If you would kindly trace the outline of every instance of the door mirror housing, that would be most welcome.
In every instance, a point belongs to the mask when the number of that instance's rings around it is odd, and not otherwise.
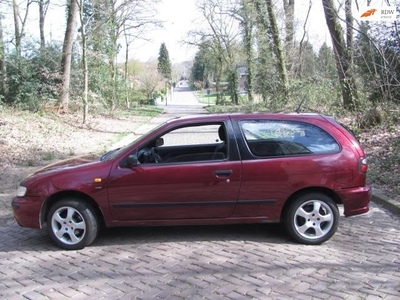
[[[164,139],[160,137],[161,138],[158,138],[155,142],[155,147],[159,147],[164,145]]]
[[[127,166],[128,168],[132,168],[136,167],[139,163],[138,156],[137,158],[137,153],[135,153],[130,155],[129,155],[127,159]]]

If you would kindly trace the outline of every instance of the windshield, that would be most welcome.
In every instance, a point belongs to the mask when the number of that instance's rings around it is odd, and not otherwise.
[[[166,122],[163,123],[157,126],[150,131],[143,135],[142,135],[138,138],[133,140],[133,141],[126,145],[122,147],[115,149],[111,150],[107,152],[102,156],[101,155],[100,161],[108,161],[113,159],[117,157],[128,149],[132,147],[135,143],[139,142],[143,139],[148,135],[152,134],[155,131],[162,127]]]

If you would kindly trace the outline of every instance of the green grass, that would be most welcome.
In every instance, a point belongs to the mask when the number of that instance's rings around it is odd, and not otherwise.
[[[150,105],[148,106],[137,106],[129,108],[121,108],[114,111],[113,114],[114,117],[138,116],[142,116],[155,117],[163,113],[164,109],[154,106]]]
[[[56,156],[54,152],[44,152],[42,155],[42,160],[49,161],[50,161],[56,158]]]
[[[155,117],[163,113],[164,109],[154,106],[148,105],[150,106],[138,106],[129,110],[129,112],[133,112],[133,116],[134,115],[146,116]]]
[[[200,103],[211,105],[216,103],[216,99],[217,99],[216,95],[199,94],[197,95]]]

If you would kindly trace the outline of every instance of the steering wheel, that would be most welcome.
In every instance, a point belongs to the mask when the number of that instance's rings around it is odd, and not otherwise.
[[[152,147],[154,148],[151,148],[151,153],[153,160],[154,158],[155,163],[158,163],[162,161],[161,157],[160,156],[157,152],[156,148]]]

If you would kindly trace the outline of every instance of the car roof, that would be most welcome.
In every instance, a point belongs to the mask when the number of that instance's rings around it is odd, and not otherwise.
[[[328,117],[323,115],[315,113],[278,113],[256,112],[250,113],[218,113],[191,115],[181,116],[172,118],[167,122],[172,122],[181,120],[184,121],[192,120],[193,121],[205,122],[212,121],[221,121],[230,119],[234,120],[249,119],[282,119],[280,118],[287,119],[297,120],[306,119],[325,119]]]

